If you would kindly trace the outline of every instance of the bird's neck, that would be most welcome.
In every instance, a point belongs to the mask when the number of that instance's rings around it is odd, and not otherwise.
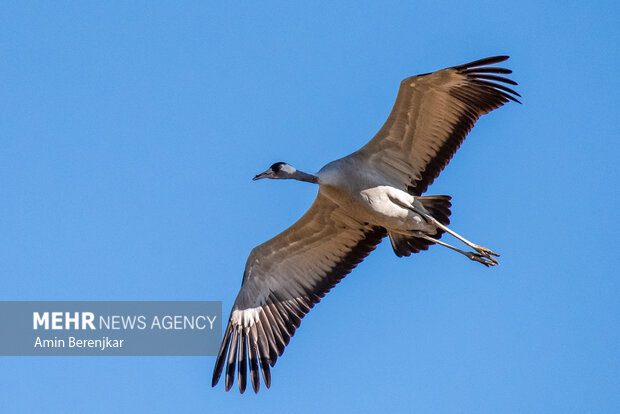
[[[297,170],[291,175],[291,178],[301,181],[303,181],[313,183],[318,183],[318,177],[312,174],[310,174]]]

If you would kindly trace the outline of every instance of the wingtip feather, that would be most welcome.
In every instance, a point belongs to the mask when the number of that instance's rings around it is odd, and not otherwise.
[[[238,361],[238,384],[240,393],[243,394],[245,391],[247,384],[247,365],[248,367],[247,358],[247,336],[245,331],[240,332],[240,341],[239,345],[240,351]]]
[[[222,373],[227,352],[230,342],[231,332],[231,328],[232,327],[228,326],[225,332],[224,337],[216,358],[216,363],[214,367],[213,375],[212,380],[212,387],[215,387],[219,381]]]
[[[495,64],[500,63],[509,59],[509,55],[497,55],[499,56],[494,56],[481,59],[464,64],[453,67],[458,70],[469,69],[482,66],[491,65]]]
[[[238,342],[238,335],[237,331],[232,331],[232,338],[228,356],[225,384],[225,389],[227,392],[231,389],[234,382],[235,364],[237,358]]]

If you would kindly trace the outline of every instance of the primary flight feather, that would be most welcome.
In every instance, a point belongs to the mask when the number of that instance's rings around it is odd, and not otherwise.
[[[510,74],[511,70],[490,66],[507,60],[509,56],[496,56],[402,80],[394,106],[386,122],[373,139],[356,152],[327,164],[316,174],[304,173],[285,163],[276,163],[253,179],[293,179],[319,184],[319,191],[316,200],[304,216],[288,229],[252,250],[247,261],[240,291],[234,303],[215,364],[212,386],[216,385],[225,369],[225,389],[230,391],[237,371],[239,390],[243,393],[246,389],[248,373],[254,391],[259,392],[261,373],[266,387],[271,385],[270,367],[274,365],[305,315],[321,298],[359,263],[387,236],[398,257],[425,250],[432,244],[443,245],[487,266],[497,265],[497,254],[486,248],[472,243],[448,228],[451,204],[449,196],[421,196],[447,164],[479,117],[511,100],[517,102],[519,94],[503,84],[516,85],[514,81],[502,76]],[[464,251],[438,239],[446,231],[474,250]]]

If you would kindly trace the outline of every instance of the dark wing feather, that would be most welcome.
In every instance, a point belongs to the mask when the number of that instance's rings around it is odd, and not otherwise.
[[[395,104],[385,124],[372,140],[351,156],[369,164],[371,168],[380,171],[395,184],[415,195],[422,195],[448,163],[479,117],[511,100],[517,102],[518,93],[502,84],[517,85],[514,81],[494,74],[511,74],[509,69],[488,66],[507,60],[509,56],[496,56],[441,70],[433,73],[411,77],[402,81]]]
[[[350,217],[346,211],[319,193],[314,204],[302,218],[289,229],[253,250],[248,259],[241,288],[234,305],[215,364],[212,386],[216,385],[226,364],[225,384],[227,392],[233,385],[236,361],[240,391],[244,392],[247,380],[247,367],[249,366],[251,384],[256,393],[259,389],[259,368],[267,388],[271,383],[270,371],[299,326],[302,319],[321,298],[367,256],[386,235],[386,230]]]

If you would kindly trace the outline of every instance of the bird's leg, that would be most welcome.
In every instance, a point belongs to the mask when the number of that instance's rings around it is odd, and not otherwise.
[[[461,250],[449,244],[429,236],[421,231],[417,231],[413,233],[417,237],[422,238],[434,243],[444,246],[464,255],[471,260],[476,261],[483,264],[488,267],[495,265],[499,263],[492,257],[487,257],[480,253],[468,252]]]
[[[495,263],[498,264],[497,260],[493,256],[499,257],[500,255],[487,248],[471,242],[450,229],[446,226],[442,224],[428,213],[416,199],[411,205],[410,204],[407,208],[424,218],[429,223],[450,234],[472,248],[481,255]]]

